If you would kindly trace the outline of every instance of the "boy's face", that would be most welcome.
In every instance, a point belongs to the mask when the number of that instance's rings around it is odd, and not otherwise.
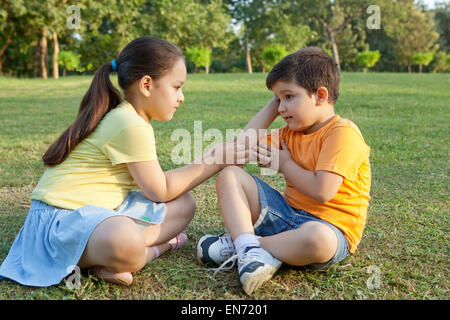
[[[293,81],[278,81],[271,87],[275,95],[280,101],[278,111],[288,125],[289,128],[294,131],[299,131],[309,133],[307,129],[312,129],[314,125],[321,121],[321,108],[316,105],[316,94],[309,94],[306,89],[298,85]]]

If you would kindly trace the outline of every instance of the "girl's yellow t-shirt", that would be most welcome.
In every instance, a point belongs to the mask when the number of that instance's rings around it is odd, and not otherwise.
[[[286,179],[286,188],[284,194],[284,198],[292,207],[306,211],[311,214],[334,225],[343,231],[349,243],[349,251],[353,253],[356,249],[361,239],[366,220],[367,211],[370,198],[371,172],[369,159],[370,147],[366,144],[358,127],[348,119],[342,119],[337,115],[323,127],[311,134],[306,134],[292,131],[286,126],[280,129],[276,129],[266,136],[263,142],[270,144],[278,148],[281,140],[285,140],[286,144],[292,155],[293,160],[305,169],[314,172],[321,170],[329,171],[340,175],[345,178],[334,198],[325,203],[321,203],[299,192],[290,181]]]
[[[138,188],[128,170],[126,164],[128,162],[148,161],[157,159],[154,133],[151,125],[138,115],[132,105],[125,100],[106,115],[93,132],[76,146],[62,163],[53,167],[47,167],[43,175],[31,195],[31,200],[39,200],[56,207],[74,210],[88,204],[111,209],[117,208],[125,199],[130,191]]]

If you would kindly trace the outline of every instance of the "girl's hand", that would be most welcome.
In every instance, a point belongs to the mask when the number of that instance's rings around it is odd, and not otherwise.
[[[220,143],[214,146],[209,152],[205,154],[204,159],[205,164],[215,164],[219,165],[223,168],[229,165],[236,165],[242,167],[248,162],[249,151],[245,149],[245,145],[237,143],[236,139],[230,142]]]
[[[281,149],[276,148],[265,144],[260,144],[253,147],[253,154],[256,158],[259,163],[259,166],[265,168],[269,168],[278,172],[280,172],[282,167],[288,162],[292,161],[292,157],[291,153],[286,145],[284,139],[281,142]]]

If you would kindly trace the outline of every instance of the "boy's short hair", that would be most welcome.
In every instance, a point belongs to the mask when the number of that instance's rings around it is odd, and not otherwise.
[[[339,96],[339,88],[340,74],[338,66],[330,55],[319,47],[308,47],[297,51],[285,57],[277,63],[267,76],[266,83],[267,88],[271,89],[275,82],[280,81],[294,81],[300,86],[306,89],[310,94],[316,92],[320,86],[326,87],[329,93],[328,101],[334,106]]]

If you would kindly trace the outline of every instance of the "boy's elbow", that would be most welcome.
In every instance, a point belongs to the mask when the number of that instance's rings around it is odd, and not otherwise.
[[[323,204],[329,201],[334,197],[336,193],[333,194],[329,192],[324,192],[322,191],[317,193],[314,199],[315,200]]]

